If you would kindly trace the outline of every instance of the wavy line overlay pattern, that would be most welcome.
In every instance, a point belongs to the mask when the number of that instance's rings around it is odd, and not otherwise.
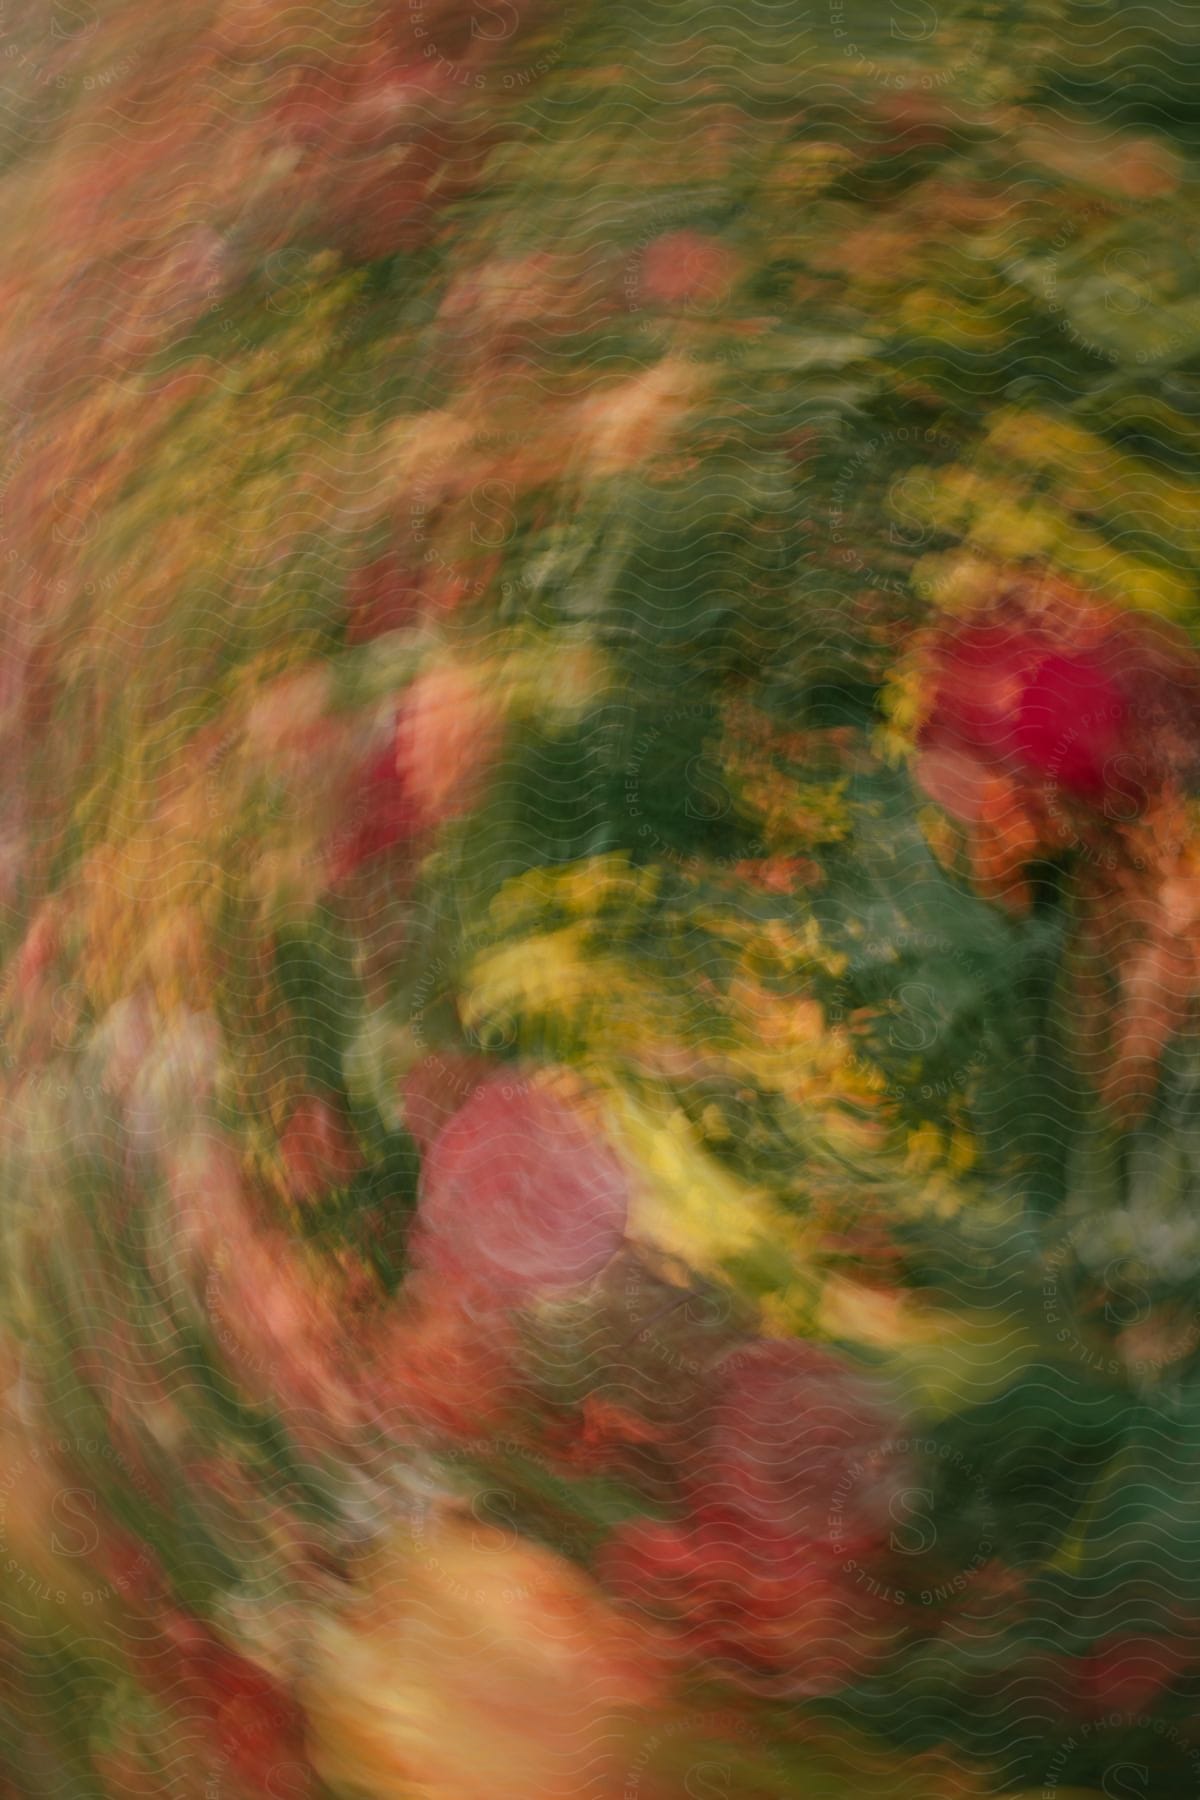
[[[498,0],[2,0],[0,56],[0,1800],[982,1800],[1200,1796],[1200,655],[1200,113],[1200,12],[1187,0]]]

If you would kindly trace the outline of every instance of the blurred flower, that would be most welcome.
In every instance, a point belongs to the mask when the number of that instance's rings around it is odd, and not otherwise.
[[[730,869],[731,876],[771,893],[788,894],[819,885],[824,879],[820,865],[811,858],[779,854],[735,863]]]
[[[158,1635],[139,1641],[132,1651],[148,1686],[161,1694],[191,1722],[202,1721],[218,1756],[226,1758],[237,1778],[253,1793],[276,1795],[282,1800],[303,1800],[312,1787],[303,1745],[303,1713],[294,1698],[250,1661],[224,1646],[201,1622],[178,1611],[165,1618]]]
[[[1147,1315],[1121,1330],[1116,1339],[1116,1347],[1127,1368],[1136,1376],[1148,1373],[1160,1374],[1192,1353],[1200,1342],[1200,1320],[1192,1306],[1164,1305],[1153,1309]]]
[[[309,1095],[300,1100],[290,1116],[280,1139],[280,1151],[291,1192],[298,1199],[309,1199],[329,1189],[342,1187],[362,1165],[361,1154],[343,1114],[327,1100],[317,1095]]]
[[[699,365],[669,354],[648,369],[588,396],[577,405],[577,431],[591,473],[599,479],[617,474],[665,450],[685,417],[703,377]]]
[[[247,1387],[267,1396],[298,1433],[313,1428],[320,1439],[341,1427],[349,1427],[357,1417],[347,1356],[348,1344],[336,1270],[324,1281],[282,1232],[264,1232],[245,1221],[236,1235],[226,1238],[209,1268],[204,1297],[214,1335]]]
[[[130,1095],[141,1071],[151,1057],[162,1022],[152,999],[144,988],[139,988],[107,1009],[90,1032],[85,1048],[83,1064],[86,1079],[124,1101]]]
[[[1182,1638],[1153,1638],[1143,1635],[1114,1633],[1095,1642],[1086,1656],[1076,1659],[1074,1666],[1080,1710],[1088,1717],[1119,1709],[1131,1714],[1143,1712],[1155,1703],[1161,1692],[1200,1660],[1194,1634],[1189,1641]]]
[[[457,1438],[476,1436],[483,1430],[504,1430],[521,1396],[516,1373],[518,1343],[506,1324],[489,1311],[483,1319],[470,1308],[470,1293],[449,1291],[439,1279],[415,1276],[407,1282],[395,1309],[381,1322],[364,1360],[361,1390],[368,1419],[378,1429],[404,1437],[430,1433]]]
[[[807,1343],[761,1342],[726,1356],[708,1412],[687,1426],[675,1452],[688,1516],[679,1524],[636,1523],[618,1532],[602,1563],[606,1578],[629,1602],[675,1622],[692,1653],[716,1660],[726,1672],[766,1691],[795,1696],[833,1691],[846,1683],[890,1644],[897,1628],[897,1601],[870,1571],[886,1540],[890,1503],[905,1478],[906,1460],[885,1452],[890,1426],[860,1379],[831,1355]]]
[[[676,1525],[637,1522],[619,1530],[601,1563],[606,1583],[642,1614],[674,1623],[689,1653],[716,1666],[713,1672],[769,1694],[792,1698],[829,1694],[848,1684],[892,1644],[897,1630],[896,1607],[843,1573],[827,1547],[752,1522],[735,1511]]]
[[[172,1130],[186,1129],[198,1118],[204,1117],[211,1105],[220,1063],[222,1035],[214,1014],[181,1012],[169,1025],[165,1024],[131,1082],[127,1111],[127,1123],[132,1145],[151,1151],[166,1148]],[[138,1034],[136,1017],[128,1020],[135,1042]]]
[[[265,1226],[252,1210],[234,1149],[211,1133],[198,1133],[174,1149],[167,1165],[172,1207],[155,1256],[155,1270],[164,1285],[180,1274],[192,1287],[219,1355],[258,1399],[268,1398],[296,1432],[326,1444],[330,1435],[354,1427],[361,1411],[351,1370],[352,1341],[345,1300],[354,1276],[332,1260],[320,1261],[282,1232]]]
[[[584,1577],[553,1553],[466,1519],[446,1518],[420,1533],[415,1553],[385,1549],[364,1574],[368,1586],[341,1620],[321,1630],[307,1695],[313,1760],[325,1782],[379,1800],[418,1790],[426,1800],[560,1800],[568,1794],[619,1800],[628,1753],[622,1754],[639,1713],[665,1696],[664,1670],[644,1629],[616,1615]]]
[[[400,704],[390,738],[375,745],[351,776],[331,847],[331,872],[336,881],[352,875],[360,866],[468,811],[478,798],[483,779],[497,752],[500,736],[501,703],[489,693],[484,672],[452,663],[431,668],[414,680]]]
[[[337,882],[353,874],[360,866],[412,839],[418,827],[416,811],[406,782],[398,770],[390,742],[377,750],[359,771],[330,846],[330,875]]]
[[[891,1462],[889,1485],[876,1490],[869,1475],[872,1449],[890,1438],[892,1427],[887,1415],[872,1401],[865,1383],[833,1355],[812,1344],[792,1340],[760,1343],[731,1353],[717,1373],[718,1385],[700,1474],[691,1484],[698,1503],[711,1508],[732,1509],[765,1526],[822,1541],[846,1536],[846,1505],[841,1506],[837,1527],[830,1531],[830,1497],[852,1471],[854,1535],[867,1536],[882,1529],[899,1471]]]
[[[1120,613],[1059,579],[1018,579],[973,613],[943,621],[927,635],[920,649],[916,776],[923,789],[967,830],[975,878],[986,893],[1023,908],[1029,897],[1023,871],[1032,859],[1109,845],[1168,791],[1188,787],[1200,772],[1200,665],[1188,642],[1156,620]]]
[[[22,998],[28,1001],[36,991],[42,976],[58,956],[61,946],[61,931],[60,906],[53,900],[47,900],[37,911],[13,960],[12,977]]]
[[[650,243],[641,257],[639,287],[646,299],[664,306],[687,305],[704,307],[713,305],[726,295],[737,271],[737,257],[714,238],[686,229],[662,234]]]
[[[465,270],[451,281],[438,313],[449,342],[471,352],[492,372],[523,363],[535,365],[563,337],[596,324],[610,308],[604,289],[587,257],[542,251],[520,257],[504,258]]]
[[[497,1075],[472,1095],[438,1135],[425,1162],[413,1249],[415,1260],[452,1282],[468,1278],[485,1286],[499,1303],[576,1286],[599,1273],[622,1245],[629,1197],[627,1179],[614,1154],[573,1108],[554,1095],[524,1081]]]
[[[500,730],[500,702],[489,690],[485,671],[448,663],[431,669],[417,678],[407,692],[397,720],[395,762],[418,824],[433,827],[468,810],[477,797],[482,777],[497,752]]]
[[[1091,862],[1080,875],[1081,906],[1072,969],[1079,1060],[1108,1106],[1128,1121],[1138,1116],[1153,1097],[1162,1052],[1173,1035],[1183,1030],[1200,987],[1200,859],[1187,810],[1163,798],[1122,831],[1123,857]]]
[[[320,757],[329,753],[335,732],[328,712],[331,685],[328,668],[308,665],[289,670],[255,691],[244,720],[245,742],[252,752],[265,759],[287,754]]]
[[[661,1429],[630,1410],[600,1396],[590,1395],[583,1400],[578,1421],[572,1420],[561,1432],[557,1450],[563,1461],[576,1468],[594,1470],[612,1468],[627,1459],[630,1448],[659,1442],[663,1435]]]
[[[1023,119],[1020,141],[1022,151],[1031,160],[1070,178],[1083,180],[1088,186],[1142,201],[1171,193],[1178,186],[1182,172],[1176,150],[1161,137],[1137,136],[1116,131],[1111,125],[1105,129],[1059,117],[1050,126]]]

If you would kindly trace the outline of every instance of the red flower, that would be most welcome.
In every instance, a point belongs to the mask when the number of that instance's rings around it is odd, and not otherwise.
[[[954,759],[976,763],[987,774],[1004,773],[1052,803],[1055,789],[1119,825],[1141,813],[1153,791],[1169,779],[1191,777],[1200,761],[1200,668],[1190,646],[1155,620],[1118,613],[1062,583],[1015,584],[966,622],[952,621],[937,629],[927,644],[928,690],[919,740],[923,752],[922,778],[932,777],[936,797],[965,819],[978,815],[977,782],[963,769],[958,779],[958,806],[948,796],[947,770]]]
[[[366,759],[343,803],[343,814],[332,844],[331,871],[335,882],[353,874],[362,864],[415,839],[468,811],[477,799],[484,775],[494,758],[500,739],[500,710],[481,672],[449,663],[426,670],[410,685],[396,714],[393,738]]]
[[[389,631],[411,625],[419,615],[421,594],[419,577],[404,565],[394,551],[390,551],[360,569],[351,577],[347,591],[347,638],[350,643],[365,642]]]
[[[891,1435],[885,1414],[872,1404],[863,1383],[831,1354],[807,1342],[760,1342],[727,1358],[724,1377],[713,1411],[701,1476],[689,1485],[700,1506],[738,1511],[750,1522],[781,1533],[801,1533],[813,1542],[845,1544],[847,1536],[868,1537],[884,1529],[889,1501],[903,1475],[902,1459],[877,1453]]]
[[[498,1300],[516,1300],[525,1294],[566,1288],[588,1280],[606,1266],[623,1241],[629,1195],[625,1176],[614,1155],[569,1106],[547,1091],[498,1075],[476,1091],[437,1136],[424,1168],[414,1254],[427,1267],[455,1281],[483,1282]]]
[[[1089,1654],[1075,1663],[1081,1709],[1088,1715],[1099,1715],[1112,1709],[1136,1713],[1154,1704],[1161,1692],[1197,1661],[1196,1644],[1175,1639],[1113,1634],[1094,1644]]]
[[[344,1186],[363,1163],[355,1141],[341,1112],[318,1095],[302,1098],[291,1115],[280,1139],[280,1150],[293,1196],[298,1199],[311,1199],[325,1191]]]
[[[356,792],[349,798],[346,814],[334,839],[331,872],[336,881],[353,873],[362,864],[412,838],[418,827],[416,811],[405,781],[396,768],[394,752],[390,743],[368,762],[359,779]]]
[[[638,1524],[619,1532],[604,1561],[605,1575],[626,1598],[673,1621],[693,1653],[712,1658],[760,1690],[793,1697],[829,1692],[844,1685],[890,1645],[904,1614],[906,1594],[883,1578],[889,1503],[906,1477],[908,1458],[889,1451],[887,1421],[853,1371],[813,1344],[791,1341],[756,1343],[727,1357],[708,1416],[692,1428],[676,1456],[689,1517],[680,1525]]]
[[[1070,791],[1093,802],[1103,799],[1112,760],[1123,744],[1128,708],[1118,689],[1096,662],[1088,657],[1056,654],[1039,661],[1022,691],[1015,732],[1017,755],[1026,766],[1041,777],[1056,778]]]
[[[312,1790],[309,1766],[303,1750],[304,1716],[302,1709],[278,1684],[249,1661],[222,1645],[198,1620],[178,1612],[167,1620],[161,1637],[144,1644],[140,1657],[148,1684],[165,1688],[167,1697],[193,1719],[203,1719],[219,1756],[226,1757],[252,1792],[279,1795],[280,1800],[300,1800]]]
[[[868,1580],[858,1581],[825,1548],[799,1536],[772,1531],[735,1513],[707,1517],[683,1526],[637,1523],[621,1530],[603,1560],[602,1573],[611,1587],[644,1614],[672,1620],[691,1654],[718,1662],[721,1672],[765,1692],[792,1698],[830,1693],[847,1684],[891,1644],[899,1623],[899,1609]]]
[[[1003,766],[1066,788],[1070,793],[1094,802],[1103,800],[1107,769],[1125,741],[1128,705],[1097,657],[1049,651],[1048,642],[1035,632],[1018,632],[994,620],[967,627],[938,644],[935,653],[936,693],[920,739],[926,751],[954,750],[992,768]]]
[[[1200,666],[1188,642],[1156,620],[1106,607],[1063,581],[1015,582],[967,619],[942,622],[924,641],[917,778],[924,791],[965,827],[973,875],[981,890],[1020,908],[1030,901],[1024,871],[1030,862],[1087,845],[1099,860],[1113,855],[1126,828],[1200,775]]]

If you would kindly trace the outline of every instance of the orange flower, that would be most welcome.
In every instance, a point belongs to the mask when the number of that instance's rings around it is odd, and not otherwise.
[[[443,1284],[416,1276],[407,1282],[398,1309],[386,1319],[365,1360],[366,1375],[364,1397],[372,1422],[384,1431],[410,1437],[415,1431],[459,1438],[504,1428],[517,1401],[516,1340],[505,1323],[489,1313],[485,1327],[469,1308],[469,1296],[458,1289],[449,1294]]]
[[[736,274],[737,260],[731,251],[713,238],[685,229],[660,235],[648,247],[642,257],[639,287],[648,300],[666,306],[712,307],[726,295]]]
[[[498,702],[489,695],[482,672],[451,664],[426,671],[409,688],[397,722],[395,762],[418,822],[431,827],[468,810],[475,800],[482,775],[493,760],[499,741],[500,711]]]
[[[981,892],[1022,913],[1029,908],[1031,893],[1023,872],[1036,855],[1038,844],[1038,831],[1035,823],[1023,806],[1015,785],[1002,774],[985,777],[980,785],[976,829],[972,847],[972,873]]]
[[[611,1610],[590,1582],[557,1555],[461,1515],[415,1521],[403,1542],[390,1545],[365,1572],[359,1598],[341,1621],[323,1626],[306,1703],[312,1732],[310,1750],[316,1769],[331,1786],[378,1800],[415,1792],[433,1800],[619,1800],[639,1713],[665,1699],[664,1668],[647,1633]]]

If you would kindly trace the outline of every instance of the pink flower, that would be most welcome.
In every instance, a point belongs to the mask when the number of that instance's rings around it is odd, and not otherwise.
[[[628,1207],[627,1178],[612,1152],[565,1102],[529,1084],[497,1076],[476,1091],[437,1136],[424,1167],[414,1254],[425,1266],[453,1280],[483,1283],[499,1301],[514,1301],[525,1295],[564,1289],[589,1280],[607,1265],[622,1242]]]

